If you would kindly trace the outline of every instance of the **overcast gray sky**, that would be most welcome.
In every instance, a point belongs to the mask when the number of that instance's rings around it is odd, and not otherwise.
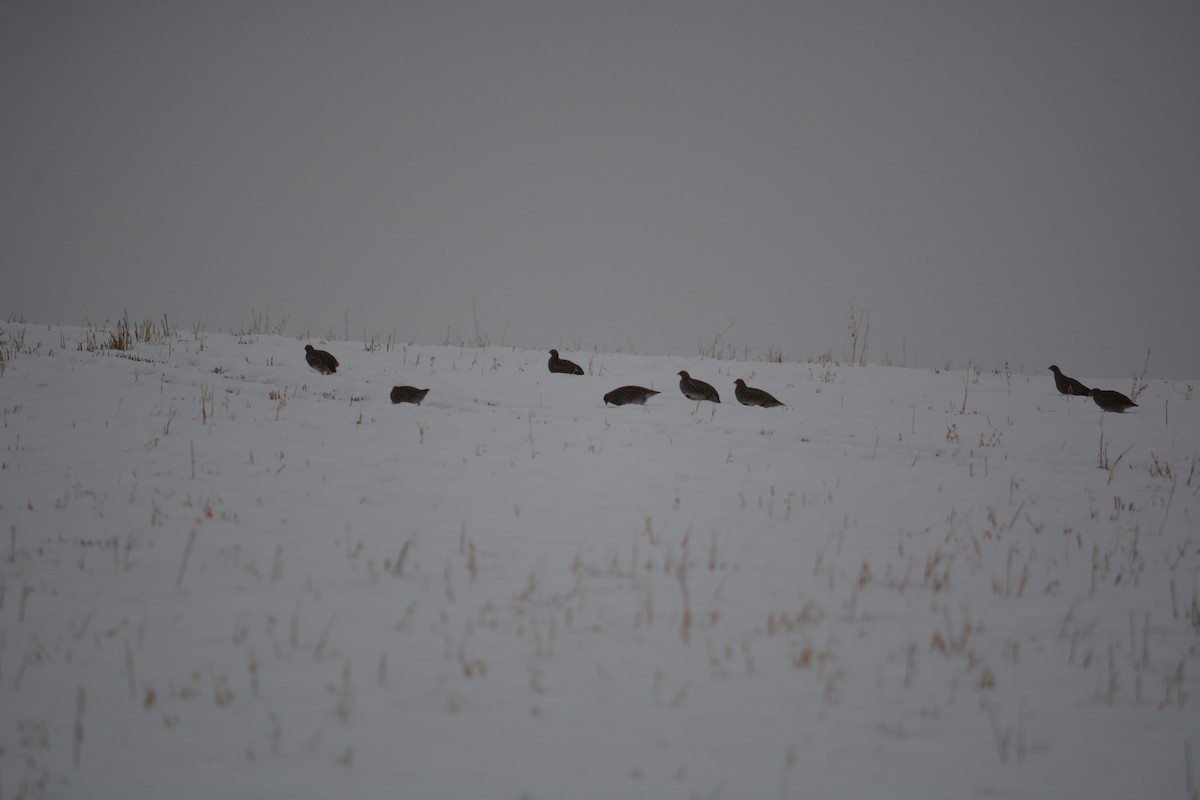
[[[635,348],[638,352],[692,355],[727,327],[726,342],[761,356],[772,345],[790,359],[847,354],[849,306],[870,312],[869,358],[925,367],[974,363],[1041,373],[1052,361],[1080,376],[1129,376],[1151,350],[1150,377],[1200,379],[1200,4],[1194,0],[705,2],[510,0],[403,2],[143,2],[0,2],[0,314],[61,323],[169,316],[185,330],[200,319],[211,332],[250,323],[252,309],[290,318],[286,333],[371,332],[427,343],[474,336],[471,298],[491,339],[529,348]]]

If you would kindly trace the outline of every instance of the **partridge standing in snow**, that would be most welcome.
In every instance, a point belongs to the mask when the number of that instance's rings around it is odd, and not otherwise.
[[[630,385],[615,389],[604,395],[604,401],[606,405],[610,404],[617,406],[628,404],[644,405],[647,400],[661,392],[634,385]]]
[[[735,397],[741,404],[749,406],[774,407],[785,405],[770,394],[763,390],[747,386],[743,379],[736,379]]]
[[[1096,404],[1103,410],[1121,413],[1129,408],[1138,406],[1131,399],[1119,392],[1111,390],[1105,390],[1097,388],[1090,389],[1090,395]]]
[[[326,351],[316,349],[310,344],[305,346],[307,364],[322,374],[334,374],[340,364],[333,355]]]
[[[1057,365],[1051,365],[1049,368],[1054,374],[1055,385],[1060,393],[1066,395],[1089,396],[1090,389],[1077,380],[1073,378],[1063,375]]]
[[[719,394],[713,386],[703,381],[691,378],[687,371],[681,371],[677,373],[681,378],[679,385],[682,393],[689,399],[699,402],[707,400],[716,403],[720,403]]]
[[[395,404],[406,403],[410,403],[419,405],[430,389],[418,389],[412,386],[394,386],[391,391],[390,396],[391,401]]]
[[[583,369],[577,364],[568,360],[560,358],[557,349],[551,349],[548,365],[550,373],[557,373],[579,375],[584,375]]]

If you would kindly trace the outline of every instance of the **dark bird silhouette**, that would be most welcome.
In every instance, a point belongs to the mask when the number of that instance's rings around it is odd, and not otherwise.
[[[633,385],[629,385],[615,389],[604,395],[604,401],[606,405],[610,404],[617,406],[628,404],[644,405],[647,400],[660,393],[659,391]]]
[[[714,403],[720,403],[719,394],[713,386],[703,381],[691,378],[687,371],[681,371],[677,373],[681,378],[679,385],[682,393],[689,399],[699,401],[710,401]]]
[[[307,364],[322,374],[331,374],[335,373],[339,365],[337,359],[329,352],[315,349],[310,343],[305,346]]]
[[[579,375],[583,375],[584,371],[579,365],[573,362],[559,357],[559,352],[555,349],[551,349],[548,365],[550,373],[557,373]]]
[[[747,386],[743,379],[736,379],[735,384],[735,397],[741,404],[749,406],[774,407],[786,405],[764,390]]]
[[[429,389],[418,389],[412,386],[394,386],[391,391],[390,398],[394,404],[409,403],[420,405],[422,401],[429,391]]]
[[[1123,412],[1129,408],[1138,406],[1130,398],[1117,391],[1092,388],[1089,393],[1096,404],[1104,411]]]
[[[1057,365],[1051,365],[1049,368],[1054,374],[1055,385],[1060,393],[1066,395],[1085,396],[1089,396],[1091,390],[1079,381],[1073,378],[1063,375]]]

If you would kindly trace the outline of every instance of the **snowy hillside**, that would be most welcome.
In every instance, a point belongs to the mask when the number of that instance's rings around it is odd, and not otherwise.
[[[1090,399],[1059,396],[1049,371],[1017,374],[564,352],[586,375],[549,374],[546,352],[409,345],[369,350],[360,342],[148,329],[126,350],[107,349],[117,331],[0,323],[0,797],[731,798],[1197,797],[1200,760],[1200,410],[1192,385],[1149,381],[1130,414],[1102,413]],[[627,383],[661,390],[644,406],[605,407],[602,395]],[[682,369],[719,389],[723,403],[696,405],[678,392]],[[735,378],[773,393],[786,408],[743,407],[733,400]],[[342,369],[324,377],[305,365],[304,343],[332,351]],[[398,383],[431,389],[423,405],[392,405],[387,395]],[[1130,393],[1130,377],[1075,375],[1086,382]]]

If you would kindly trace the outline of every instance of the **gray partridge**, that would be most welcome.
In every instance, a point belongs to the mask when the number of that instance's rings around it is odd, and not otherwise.
[[[1089,396],[1091,390],[1076,379],[1063,375],[1057,365],[1051,365],[1049,368],[1054,374],[1055,385],[1060,393],[1066,395]]]
[[[429,391],[429,389],[418,389],[412,386],[394,386],[391,391],[390,398],[393,404],[408,403],[419,405]]]
[[[555,349],[549,350],[550,356],[548,365],[550,373],[557,373],[577,375],[583,375],[584,371],[579,365],[573,362],[559,357],[559,352]]]
[[[681,378],[679,385],[681,391],[687,398],[697,401],[710,401],[714,403],[720,403],[719,394],[713,386],[703,381],[691,378],[687,371],[681,371],[677,373]]]
[[[741,404],[749,406],[776,407],[786,405],[764,390],[747,386],[743,379],[736,379],[735,397]]]
[[[329,352],[315,349],[310,343],[305,346],[307,364],[322,374],[331,374],[335,373],[339,365],[337,359]]]
[[[644,405],[647,400],[661,392],[634,385],[629,385],[615,389],[604,395],[604,401],[606,405],[610,404],[617,406],[628,404]]]
[[[1104,411],[1121,413],[1130,408],[1138,405],[1129,398],[1117,391],[1092,388],[1090,394],[1095,403]]]

